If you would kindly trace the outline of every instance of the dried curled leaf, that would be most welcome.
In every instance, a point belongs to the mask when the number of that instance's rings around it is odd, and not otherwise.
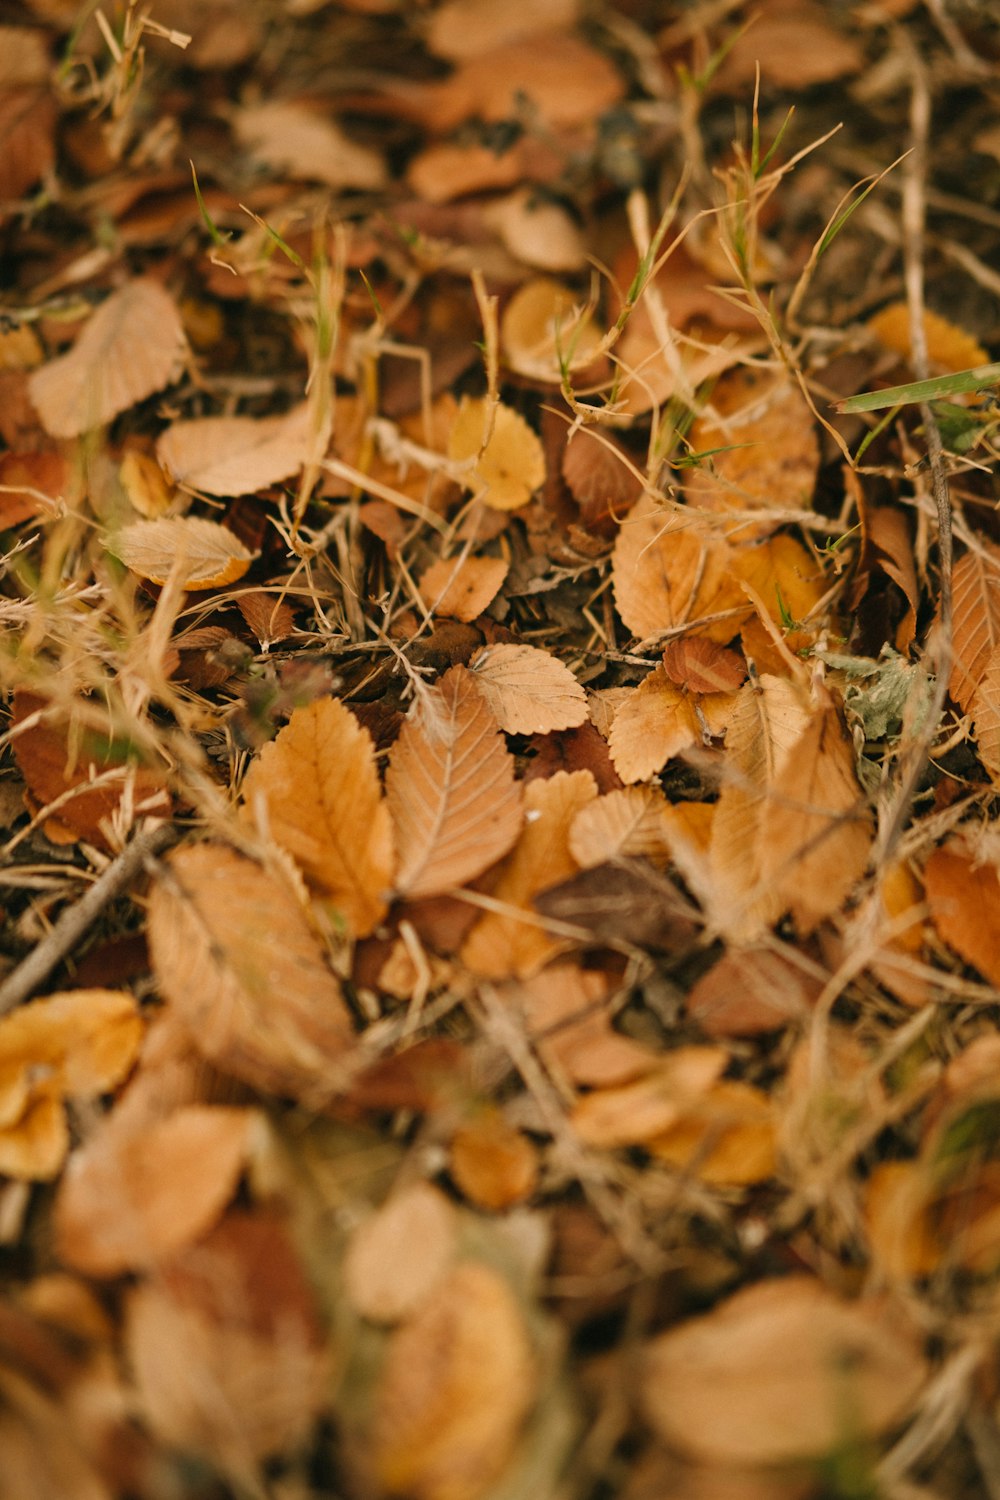
[[[463,482],[489,507],[500,510],[513,510],[525,505],[545,479],[545,460],[542,446],[536,434],[516,411],[501,403],[496,406],[488,442],[483,446],[488,408],[486,398],[463,397],[449,435],[448,456],[456,462],[474,461],[471,468],[463,474]]]
[[[71,350],[48,363],[29,377],[29,393],[47,432],[58,437],[74,437],[103,424],[173,382],[180,373],[187,347],[180,315],[174,301],[158,282],[140,277],[114,292],[93,314]]]
[[[278,844],[294,857],[314,891],[332,904],[356,937],[369,934],[385,914],[392,877],[392,831],[389,812],[382,799],[372,738],[340,701],[325,697],[295,711],[275,740],[264,746],[244,782],[245,814],[262,822]]]
[[[514,779],[514,761],[470,672],[458,665],[417,699],[392,750],[386,781],[387,804],[393,824],[398,857],[396,889],[410,898],[436,895],[476,878],[510,850],[522,825],[521,786]]]
[[[338,984],[326,964],[323,951],[290,887],[249,859],[228,848],[204,844],[175,851],[150,896],[148,931],[153,966],[161,991],[203,1055],[224,1071],[264,1091],[306,1099],[327,1097],[335,1084],[338,1066],[351,1042],[351,1021]]]
[[[207,519],[192,517],[163,517],[153,520],[143,520],[121,528],[108,547],[132,572],[157,584],[163,584],[172,576],[177,576],[182,587],[188,591],[223,587],[244,576],[253,561],[253,556],[227,527]]]
[[[548,652],[530,646],[514,644],[496,644],[477,652],[469,662],[474,680],[500,727],[508,733],[547,733],[579,726],[588,718],[588,709],[585,691],[567,667]]]
[[[380,1488],[391,1494],[405,1494],[417,1500],[474,1500],[496,1481],[514,1454],[518,1435],[534,1398],[537,1374],[533,1352],[517,1299],[497,1270],[469,1260],[457,1266],[410,1321],[394,1335],[378,1389],[375,1419],[369,1445],[370,1461]]]
[[[711,1311],[657,1336],[647,1347],[642,1395],[646,1413],[658,1433],[675,1449],[701,1462],[766,1464],[821,1457],[862,1434],[878,1435],[904,1417],[928,1375],[919,1340],[891,1304],[873,1299],[845,1302],[816,1281],[802,1275],[747,1286]]]
[[[174,479],[191,489],[215,496],[235,496],[250,494],[293,477],[307,460],[313,443],[313,414],[308,403],[303,403],[284,414],[270,418],[214,417],[175,422],[160,435],[156,449],[158,458]]]

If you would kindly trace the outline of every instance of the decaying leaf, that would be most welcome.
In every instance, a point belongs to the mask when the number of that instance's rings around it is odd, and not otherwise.
[[[318,437],[313,431],[313,414],[308,403],[302,403],[287,413],[271,418],[231,417],[212,417],[175,422],[162,433],[156,444],[157,457],[176,482],[207,495],[230,496],[250,494],[293,477],[301,469]]]
[[[523,820],[521,786],[514,779],[514,763],[474,677],[464,668],[456,665],[437,684],[419,696],[393,748],[386,780],[387,805],[393,825],[398,860],[396,890],[411,898],[435,895],[476,878],[510,850],[520,831]]]
[[[538,648],[517,644],[498,644],[484,649],[472,657],[469,664],[475,682],[500,727],[508,733],[543,734],[578,726],[588,718],[586,694],[569,669],[554,656]]]
[[[463,961],[476,973],[498,978],[531,975],[559,950],[562,942],[547,931],[544,920],[529,908],[534,894],[574,873],[577,867],[569,849],[569,830],[577,813],[597,795],[597,787],[589,771],[559,772],[549,779],[532,781],[526,786],[524,795],[525,827],[515,847],[504,863],[492,892],[491,909],[474,927],[462,950]]]
[[[162,517],[154,520],[143,520],[123,527],[109,543],[109,549],[133,572],[160,585],[175,576],[186,591],[223,587],[244,576],[253,561],[253,556],[227,527],[207,519],[196,517]]]
[[[74,437],[103,424],[178,379],[186,352],[186,342],[179,312],[169,293],[156,281],[139,277],[112,293],[91,317],[72,349],[43,366],[29,377],[29,392],[47,431],[58,437]]]
[[[371,737],[342,703],[332,698],[322,698],[294,712],[275,740],[264,746],[246,778],[243,788],[245,815],[257,822],[297,861],[312,889],[335,909],[353,934],[363,937],[372,931],[386,910],[393,864],[391,816],[382,798]]]
[[[338,983],[326,965],[323,950],[290,886],[249,859],[224,846],[203,844],[175,851],[151,894],[148,924],[151,957],[161,991],[201,1052],[220,1069],[268,1092],[317,1099],[333,1093],[352,1034],[351,1020]]]
[[[880,1300],[845,1301],[808,1276],[789,1276],[758,1282],[740,1291],[708,1313],[661,1334],[647,1346],[642,1398],[646,1413],[660,1435],[682,1453],[707,1463],[779,1463],[797,1459],[820,1458],[846,1443],[883,1433],[906,1415],[928,1375],[918,1333],[908,1326],[900,1308]]]
[[[448,438],[448,455],[454,462],[463,463],[474,460],[470,468],[463,472],[463,482],[488,506],[497,510],[513,510],[524,506],[545,478],[545,460],[540,440],[521,416],[512,408],[500,403],[495,407],[492,430],[484,447],[488,406],[485,398],[463,397]]]
[[[517,1299],[499,1273],[480,1262],[466,1261],[457,1266],[393,1338],[377,1393],[375,1418],[368,1446],[370,1464],[378,1483],[386,1493],[412,1496],[416,1500],[475,1500],[497,1480],[513,1455],[520,1428],[532,1404],[537,1378],[534,1355]]]

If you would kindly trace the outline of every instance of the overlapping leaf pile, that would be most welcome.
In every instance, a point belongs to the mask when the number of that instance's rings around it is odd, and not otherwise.
[[[880,426],[834,415],[837,398],[913,375],[918,329],[934,374],[987,363],[1000,329],[988,245],[998,222],[995,121],[1000,45],[996,19],[893,0],[677,6],[452,0],[414,10],[390,0],[156,0],[152,12],[34,0],[0,19],[0,232],[10,269],[0,308],[0,504],[6,756],[0,781],[8,917],[0,998],[0,1240],[11,1253],[0,1305],[0,1470],[5,1500],[210,1500],[221,1495],[489,1500],[959,1498],[995,1484],[1000,1266],[1000,839],[1000,569],[991,414],[970,402],[940,410],[958,544],[944,710],[928,723],[946,630],[926,433],[905,409]],[[907,79],[950,110],[955,145],[991,165],[993,189],[969,206],[950,175],[919,189],[939,209],[927,299],[945,305],[960,267],[964,304],[923,313],[904,292],[892,187],[851,189],[905,149]],[[129,865],[130,853],[166,825],[174,847]],[[846,114],[845,144],[811,146]],[[758,85],[751,127],[733,129]],[[58,919],[91,910],[85,933]]]

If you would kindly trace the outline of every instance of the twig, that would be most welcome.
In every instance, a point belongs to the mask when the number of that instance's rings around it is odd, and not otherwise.
[[[888,859],[900,838],[920,780],[926,766],[944,707],[952,665],[952,512],[940,430],[931,407],[925,401],[918,406],[926,436],[934,502],[937,511],[940,582],[939,617],[932,641],[935,672],[934,693],[902,769],[893,805],[880,832],[876,862]],[[909,313],[912,365],[918,380],[928,379],[929,366],[924,314],[923,258],[925,238],[927,147],[930,127],[931,101],[926,74],[919,56],[912,54],[911,150],[904,165],[902,212],[905,281]]]
[[[112,862],[79,901],[62,914],[48,933],[0,986],[0,1015],[5,1014],[26,1000],[44,982],[55,967],[74,947],[103,908],[127,889],[139,873],[147,859],[163,851],[179,837],[172,825],[160,824],[140,832]]]

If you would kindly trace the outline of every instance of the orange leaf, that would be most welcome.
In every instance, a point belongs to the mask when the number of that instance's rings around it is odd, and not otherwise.
[[[56,437],[74,437],[103,424],[173,382],[179,376],[187,349],[182,324],[175,302],[158,282],[140,277],[111,294],[89,320],[73,348],[29,376],[29,393],[47,431]]]
[[[733,693],[742,685],[747,675],[746,665],[737,652],[701,637],[684,637],[668,642],[663,651],[663,668],[670,681],[692,692],[703,694]]]
[[[161,991],[201,1052],[220,1069],[265,1091],[302,1098],[325,1098],[332,1092],[339,1063],[352,1041],[351,1020],[337,981],[326,965],[324,952],[291,888],[251,860],[226,847],[203,844],[175,851],[153,890],[147,915],[151,958]]]
[[[108,547],[130,570],[155,583],[162,584],[175,573],[184,589],[195,590],[223,587],[244,576],[254,557],[227,527],[211,520],[192,517],[164,517],[154,520],[143,520],[121,528]]]
[[[924,870],[925,893],[934,924],[944,941],[992,985],[1000,985],[1000,873],[994,863],[976,859],[974,852],[957,839],[933,851]]]
[[[280,846],[293,856],[314,891],[334,906],[356,936],[367,936],[384,916],[392,874],[392,830],[389,812],[382,798],[371,737],[340,701],[324,697],[294,712],[275,740],[264,746],[244,781],[244,815],[260,820]]]
[[[576,1085],[600,1087],[621,1083],[648,1072],[656,1063],[656,1053],[612,1029],[607,978],[596,971],[584,971],[576,964],[558,963],[505,991],[523,1011],[533,1045],[548,1068]]]
[[[468,557],[436,561],[419,576],[419,590],[424,603],[433,614],[449,616],[467,622],[476,619],[492,602],[506,577],[509,565],[504,559],[491,557]]]
[[[426,690],[416,701],[393,748],[386,780],[387,805],[393,824],[398,855],[396,889],[410,898],[437,895],[476,878],[511,849],[522,825],[521,787],[514,779],[514,764],[492,715],[469,672],[458,665],[445,674],[436,688]]]
[[[932,311],[924,309],[922,318],[929,359],[936,371],[956,372],[988,363],[990,355],[977,340],[958,326]],[[868,327],[885,347],[907,358],[911,356],[910,312],[908,302],[901,301],[890,304],[869,320]]]
[[[396,1191],[352,1233],[344,1258],[343,1271],[344,1290],[352,1306],[363,1317],[378,1323],[393,1324],[414,1313],[449,1271],[458,1251],[458,1215],[451,1201],[437,1188],[425,1182],[415,1182]]]
[[[783,951],[768,947],[756,949],[730,949],[695,982],[686,999],[686,1011],[710,1037],[745,1037],[775,1031],[805,1018],[822,989],[822,982]]]
[[[463,397],[448,438],[448,456],[456,462],[474,460],[471,469],[463,473],[463,482],[489,507],[499,510],[513,510],[525,505],[545,479],[545,461],[542,446],[536,434],[513,408],[500,404],[496,406],[490,438],[483,448],[487,408],[486,398]]]
[[[214,417],[172,423],[157,440],[157,457],[174,479],[191,489],[218,496],[236,496],[253,493],[296,476],[308,458],[313,441],[313,414],[308,403],[303,403],[284,414],[270,418]]]
[[[995,785],[1000,783],[1000,647],[994,647],[987,659],[981,677],[969,703],[968,710],[972,718],[979,757]]]
[[[367,1447],[379,1491],[429,1500],[475,1500],[498,1479],[514,1454],[522,1425],[534,1399],[537,1377],[533,1353],[517,1298],[497,1271],[484,1264],[467,1260],[457,1266],[417,1313],[393,1337],[377,1391],[375,1419]]]
[[[716,1084],[727,1063],[727,1055],[721,1047],[681,1046],[662,1056],[647,1074],[633,1081],[597,1090],[583,1098],[576,1106],[572,1115],[573,1128],[582,1141],[591,1146],[609,1148],[645,1142],[663,1134],[685,1116],[697,1101]]]
[[[570,832],[570,849],[579,866],[586,868],[624,857],[644,857],[663,867],[669,862],[670,854],[665,813],[668,805],[664,794],[656,787],[629,787],[622,790],[614,790],[587,805],[575,817]]]
[[[492,1107],[481,1112],[457,1131],[451,1142],[450,1171],[453,1180],[466,1199],[481,1208],[498,1211],[508,1208],[530,1196],[535,1188],[539,1167],[537,1152],[528,1137],[509,1123],[499,1109]]]
[[[501,350],[509,367],[521,376],[546,384],[560,385],[566,372],[582,369],[592,362],[601,338],[597,325],[577,296],[567,287],[549,277],[540,277],[524,283],[515,293],[504,310],[500,328]]]
[[[978,540],[975,549],[971,549],[956,561],[953,573],[953,661],[949,686],[951,695],[963,710],[967,710],[976,688],[985,672],[992,652],[1000,641],[1000,545]]]
[[[94,1277],[113,1277],[157,1263],[201,1237],[220,1216],[235,1190],[249,1158],[255,1117],[250,1110],[190,1104],[138,1128],[113,1116],[71,1157],[56,1200],[55,1229],[59,1256],[67,1265]]]
[[[547,651],[526,645],[499,644],[482,649],[472,657],[469,664],[476,684],[500,727],[508,733],[546,733],[576,727],[586,721],[588,713],[585,691],[567,667]]]
[[[658,665],[616,711],[608,741],[611,758],[620,777],[626,784],[647,780],[658,772],[676,753],[701,742],[701,730],[692,699],[668,680],[663,665]]]
[[[642,1400],[648,1417],[661,1437],[679,1451],[706,1463],[766,1464],[821,1457],[837,1449],[849,1436],[878,1435],[904,1418],[928,1374],[919,1339],[890,1303],[873,1299],[855,1302],[842,1300],[816,1280],[803,1276],[788,1276],[747,1286],[708,1313],[666,1331],[648,1344]]]
[[[640,639],[689,624],[697,633],[722,642],[729,641],[752,609],[732,572],[732,549],[703,516],[660,510],[652,499],[644,496],[626,517],[616,540],[613,557],[613,581],[616,607],[627,628]],[[723,611],[725,619],[698,624],[706,617]]]
[[[762,1182],[774,1175],[777,1157],[773,1108],[766,1094],[746,1083],[723,1078],[703,1097],[697,1100],[668,1131],[646,1142],[647,1149],[655,1156],[671,1163],[683,1172],[694,1174],[704,1182],[723,1186],[745,1186]]]

